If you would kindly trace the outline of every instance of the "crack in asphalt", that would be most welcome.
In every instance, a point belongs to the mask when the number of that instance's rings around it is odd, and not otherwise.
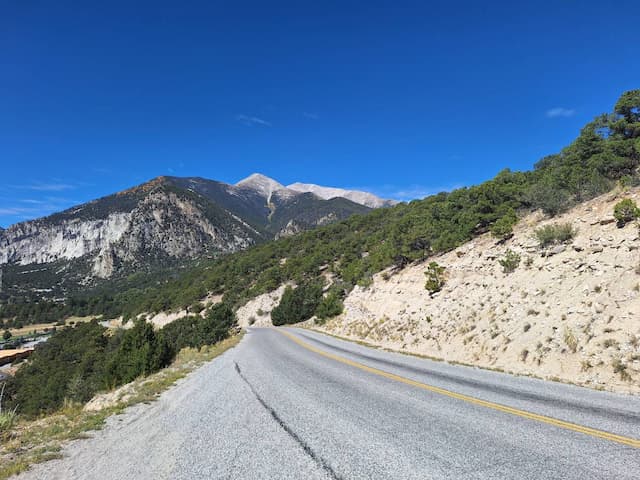
[[[236,372],[239,376],[247,385],[258,401],[279,425],[303,450],[314,462],[328,474],[331,479],[336,480],[343,480],[341,476],[338,475],[328,463],[328,462],[315,452],[299,435],[295,433],[277,413],[259,394],[253,386],[243,374],[237,362],[234,362]]]

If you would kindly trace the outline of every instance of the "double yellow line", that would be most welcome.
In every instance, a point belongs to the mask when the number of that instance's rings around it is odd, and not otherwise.
[[[349,359],[324,351],[313,346],[284,330],[277,329],[283,334],[301,347],[327,358],[358,369],[411,386],[459,400],[472,404],[550,425],[633,447],[640,448],[640,440],[603,431],[542,415],[480,399],[416,381],[391,373],[371,367]]]

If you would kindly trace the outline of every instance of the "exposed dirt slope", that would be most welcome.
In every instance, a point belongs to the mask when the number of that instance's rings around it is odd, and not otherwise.
[[[618,229],[612,215],[614,204],[622,198],[640,199],[639,189],[623,193],[609,194],[590,201],[554,219],[546,219],[539,213],[524,218],[515,229],[514,237],[501,245],[488,234],[434,259],[446,269],[446,286],[432,298],[424,288],[426,264],[413,265],[394,275],[389,271],[377,274],[372,285],[364,289],[357,286],[345,301],[345,312],[320,328],[327,332],[393,349],[522,374],[530,374],[609,390],[640,393],[640,240],[638,228],[634,223]],[[573,242],[541,252],[533,231],[544,224],[569,222],[579,230]],[[521,255],[520,265],[512,274],[505,274],[498,262],[508,248]]]

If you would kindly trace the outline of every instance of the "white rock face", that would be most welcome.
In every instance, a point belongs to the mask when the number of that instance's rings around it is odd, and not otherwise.
[[[261,194],[265,199],[269,200],[274,192],[279,191],[286,190],[286,187],[273,179],[258,173],[255,173],[240,181],[236,185],[236,187],[248,188]]]
[[[148,194],[129,212],[111,213],[106,218],[86,220],[75,218],[52,221],[44,219],[14,225],[0,233],[0,264],[13,263],[23,265],[73,259],[88,256],[93,261],[92,274],[100,278],[106,278],[112,275],[119,265],[165,257],[188,258],[211,251],[220,252],[233,252],[246,248],[252,244],[255,231],[245,223],[237,220],[229,213],[229,221],[223,226],[213,224],[195,202],[172,193],[159,190]]]
[[[313,184],[307,184],[298,182],[287,186],[288,189],[303,193],[307,192],[312,193],[321,198],[326,200],[334,198],[345,198],[362,205],[372,208],[378,208],[390,206],[399,203],[396,201],[383,199],[373,194],[367,192],[330,187],[325,187]]]
[[[78,219],[66,220],[58,224],[47,225],[38,221],[21,223],[12,226],[0,233],[0,265],[11,262],[23,265],[33,263],[44,263],[64,259],[73,259],[104,248],[108,245],[117,242],[122,236],[129,226],[132,213],[113,213],[103,220],[95,220],[83,221]]]

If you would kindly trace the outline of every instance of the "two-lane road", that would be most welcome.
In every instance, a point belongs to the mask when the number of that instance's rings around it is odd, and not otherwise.
[[[425,478],[637,479],[640,474],[640,399],[432,361],[375,350],[313,332],[291,329],[251,329],[239,346],[192,374],[152,404],[132,408],[127,414],[110,419],[108,427],[93,438],[70,445],[65,458],[38,466],[24,478],[129,478],[332,479]]]

